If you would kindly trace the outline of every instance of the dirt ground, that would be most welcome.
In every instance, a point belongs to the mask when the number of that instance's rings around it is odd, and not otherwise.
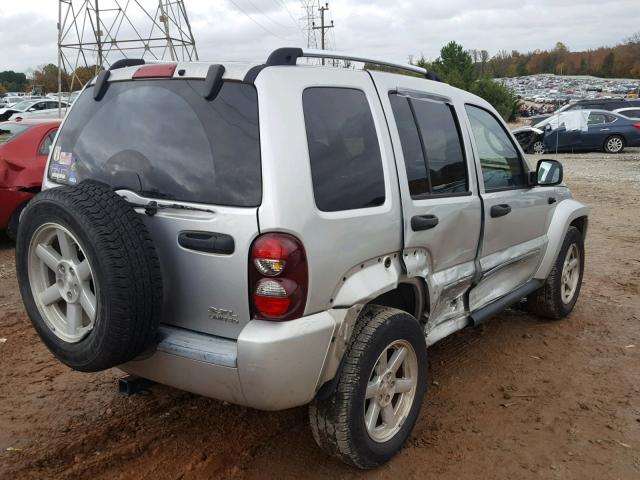
[[[601,154],[559,155],[565,167],[565,177],[576,197],[592,207],[586,252],[587,264],[581,296],[570,318],[557,322],[542,321],[518,310],[507,311],[478,328],[460,332],[430,348],[430,385],[418,423],[403,451],[388,464],[371,472],[356,471],[324,455],[316,447],[307,424],[306,407],[275,413],[265,413],[222,403],[157,385],[148,394],[124,397],[117,394],[116,379],[121,375],[116,369],[94,375],[74,372],[55,361],[38,339],[25,314],[16,283],[13,244],[0,239],[0,479],[208,479],[306,478],[575,479],[640,479],[640,151],[608,156]]]

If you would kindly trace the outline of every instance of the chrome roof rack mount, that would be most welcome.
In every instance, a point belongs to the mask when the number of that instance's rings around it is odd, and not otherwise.
[[[347,60],[385,66],[395,68],[420,74],[428,79],[442,82],[438,75],[423,68],[412,64],[395,62],[390,60],[372,57],[364,55],[334,51],[286,47],[274,50],[269,56],[265,65],[271,66],[276,65],[295,65],[298,58],[315,58],[328,59]]]

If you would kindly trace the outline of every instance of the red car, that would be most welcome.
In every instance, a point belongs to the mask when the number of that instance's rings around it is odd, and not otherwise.
[[[31,198],[40,190],[46,161],[56,133],[60,124],[60,120],[38,120],[34,119],[15,122],[6,122],[0,123],[0,231],[5,230],[10,238],[15,239],[17,233],[18,221],[21,211]]]

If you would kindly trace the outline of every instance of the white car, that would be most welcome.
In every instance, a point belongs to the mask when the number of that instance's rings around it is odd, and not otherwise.
[[[640,105],[636,105],[638,106],[622,108],[614,110],[614,113],[617,113],[631,119],[636,120],[640,120]]]
[[[30,112],[25,112],[15,113],[8,119],[11,121],[19,121],[27,119],[53,119],[64,118],[69,110],[70,104],[66,102],[61,102],[61,108],[56,107],[54,108],[49,108],[42,110],[38,110]],[[56,106],[58,103],[56,100]]]
[[[24,97],[20,96],[6,96],[2,98],[0,98],[0,107],[3,108],[8,108],[24,100]]]
[[[41,112],[46,110],[55,109],[57,110],[59,106],[59,101],[48,99],[40,99],[38,100],[26,100],[13,105],[12,107],[0,109],[0,121],[5,121],[11,118],[17,119],[17,117],[23,118],[22,115],[14,116],[14,114],[24,114],[34,112]],[[62,101],[62,106],[66,107],[70,106],[69,102]]]

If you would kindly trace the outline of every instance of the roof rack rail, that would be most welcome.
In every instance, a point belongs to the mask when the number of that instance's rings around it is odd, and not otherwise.
[[[385,66],[418,73],[428,79],[438,81],[443,81],[433,72],[428,72],[425,68],[410,64],[396,62],[389,60],[351,53],[347,53],[335,51],[286,47],[274,50],[269,56],[267,60],[266,65],[270,66],[275,65],[295,65],[298,58],[320,58],[329,59],[348,60]]]

